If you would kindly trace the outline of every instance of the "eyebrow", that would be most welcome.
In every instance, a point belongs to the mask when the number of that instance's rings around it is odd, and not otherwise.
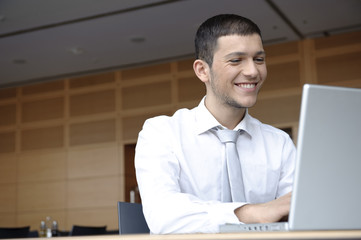
[[[245,52],[233,52],[231,53],[230,53],[226,55],[225,54],[225,58],[230,58],[240,56],[245,56],[249,54]],[[265,55],[265,51],[259,51],[255,54],[256,56],[261,55]]]

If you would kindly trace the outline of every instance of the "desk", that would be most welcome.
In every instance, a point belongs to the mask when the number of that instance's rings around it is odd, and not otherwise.
[[[73,237],[58,237],[53,240],[83,240],[87,239],[94,240],[226,240],[249,239],[361,239],[361,230],[353,230],[351,231],[317,231],[283,232],[259,232],[237,233],[206,234],[193,234],[171,235],[151,235],[147,234],[127,235],[107,235],[95,236]],[[39,240],[39,238],[32,238],[32,240]]]

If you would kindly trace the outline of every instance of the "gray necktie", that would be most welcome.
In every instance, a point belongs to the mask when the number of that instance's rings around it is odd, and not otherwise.
[[[236,144],[240,131],[236,131],[226,129],[214,131],[216,135],[217,135],[221,142],[225,144],[226,150],[226,161],[222,165],[222,202],[245,202],[245,197],[243,181],[241,166],[238,156]]]

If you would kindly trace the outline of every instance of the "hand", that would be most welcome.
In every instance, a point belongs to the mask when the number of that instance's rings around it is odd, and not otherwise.
[[[272,201],[266,203],[256,204],[247,204],[235,210],[235,213],[239,220],[244,223],[262,223],[277,222],[288,216],[290,207],[291,197],[291,192],[279,198]]]

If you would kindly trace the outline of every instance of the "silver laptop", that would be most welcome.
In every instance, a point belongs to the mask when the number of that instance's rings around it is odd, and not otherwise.
[[[291,205],[288,222],[264,224],[228,224],[220,226],[220,232],[261,231],[332,230],[361,229],[361,89],[305,84],[303,89],[297,145],[297,160]]]

